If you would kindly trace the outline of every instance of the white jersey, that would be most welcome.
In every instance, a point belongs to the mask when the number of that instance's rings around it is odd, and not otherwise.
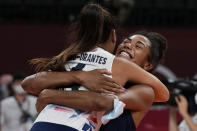
[[[186,121],[187,120],[183,120],[179,125],[179,131],[190,131],[190,129]],[[197,112],[195,115],[191,117],[193,122],[196,124],[197,124]]]
[[[101,116],[98,117],[98,113],[94,112],[85,112],[73,109],[68,107],[56,105],[54,104],[50,104],[45,107],[41,113],[40,113],[35,122],[47,122],[59,124],[68,126],[76,129],[80,131],[85,130],[89,131],[90,130],[94,131],[98,129],[99,128],[101,124],[100,120]],[[94,50],[81,54],[77,55],[74,59],[67,62],[65,66],[66,70],[69,71],[74,71],[78,70],[89,71],[96,69],[106,69],[111,72],[112,68],[113,61],[115,57],[115,56],[106,51],[101,48],[95,48]],[[76,85],[70,88],[66,88],[66,90],[87,90],[85,87]]]

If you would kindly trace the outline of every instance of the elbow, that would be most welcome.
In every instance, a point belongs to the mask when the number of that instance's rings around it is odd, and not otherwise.
[[[167,91],[166,95],[164,99],[165,102],[169,100],[170,96],[170,94],[168,90]]]
[[[169,91],[166,87],[166,90],[164,94],[163,92],[162,101],[163,102],[167,102],[168,101],[170,97]]]
[[[158,87],[157,85],[154,89],[155,93],[155,102],[167,102],[169,100],[170,94],[168,89],[162,82],[158,80]]]
[[[29,93],[31,85],[31,83],[29,83],[29,78],[27,77],[22,81],[21,85],[24,90]]]
[[[50,91],[51,90],[45,89],[41,91],[38,97],[38,100],[42,103],[47,103],[47,102],[50,98]]]
[[[38,95],[38,94],[34,88],[33,89],[33,85],[34,81],[33,83],[34,79],[34,74],[33,76],[29,76],[24,79],[21,84],[22,88],[27,92],[31,94]]]
[[[170,96],[170,94],[167,88],[166,89],[163,93],[159,94],[155,94],[155,101],[153,102],[167,102],[169,100]]]

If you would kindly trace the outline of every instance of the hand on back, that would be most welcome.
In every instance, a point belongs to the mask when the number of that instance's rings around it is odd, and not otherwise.
[[[124,88],[113,79],[109,77],[105,76],[107,75],[111,75],[111,72],[110,72],[105,69],[96,69],[94,70],[85,72],[83,71],[80,72],[78,77],[79,77],[81,81],[81,85],[82,85],[92,91],[100,93],[114,93],[112,94],[117,93],[124,92],[125,90]]]

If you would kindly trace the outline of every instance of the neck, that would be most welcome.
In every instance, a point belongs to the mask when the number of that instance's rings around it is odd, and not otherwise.
[[[106,43],[100,44],[98,46],[111,53],[113,53],[112,47],[110,47],[111,43],[107,42],[104,42]]]

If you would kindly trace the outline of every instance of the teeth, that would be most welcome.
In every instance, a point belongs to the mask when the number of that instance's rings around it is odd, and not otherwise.
[[[123,52],[120,53],[120,54],[125,56],[130,57],[128,53],[123,51]]]

